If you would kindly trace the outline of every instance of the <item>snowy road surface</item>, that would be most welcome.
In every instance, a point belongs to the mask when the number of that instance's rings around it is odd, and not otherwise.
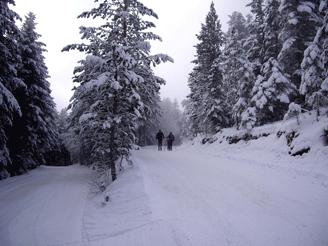
[[[89,187],[88,182],[91,176],[90,171],[85,168],[79,168],[75,167],[59,167],[55,168],[49,167],[41,167],[25,175],[0,181],[0,245],[3,246],[19,245],[23,246],[52,245],[61,245],[65,242],[81,242],[81,237],[82,225],[81,220],[83,214]]]
[[[110,188],[111,202],[105,206],[101,206],[100,197],[88,193],[88,183],[92,175],[88,169],[77,166],[62,168],[54,168],[42,167],[26,175],[5,180],[0,182],[0,246],[65,246],[85,245],[90,246],[132,246],[137,245],[150,246],[221,246],[230,245],[249,246],[328,246],[328,180],[326,176],[265,162],[263,158],[256,155],[246,155],[223,151],[219,152],[189,147],[176,150],[172,152],[158,152],[153,148],[147,148],[133,153],[135,164],[134,168],[128,168]]]

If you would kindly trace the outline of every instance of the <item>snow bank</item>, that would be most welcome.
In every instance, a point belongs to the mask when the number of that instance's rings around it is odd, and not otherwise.
[[[209,151],[217,149],[217,150],[228,149],[226,150],[234,149],[236,157],[247,155],[257,155],[258,160],[270,162],[274,165],[289,167],[293,166],[298,169],[319,173],[328,176],[328,151],[327,140],[328,118],[324,115],[328,113],[326,111],[318,122],[314,112],[300,114],[300,124],[297,123],[297,119],[295,118],[254,128],[250,131],[246,130],[237,130],[234,128],[229,128],[225,129],[213,136],[199,136],[185,145],[193,145],[195,149],[198,145],[208,146]],[[280,160],[278,163],[272,160]]]

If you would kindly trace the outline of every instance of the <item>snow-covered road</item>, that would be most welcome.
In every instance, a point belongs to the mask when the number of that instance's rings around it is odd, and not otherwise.
[[[146,191],[150,198],[154,219],[162,224],[170,227],[171,237],[175,239],[177,245],[238,245],[242,246],[251,245],[317,246],[328,246],[328,188],[321,183],[316,182],[311,173],[287,171],[281,168],[273,168],[269,165],[259,165],[254,163],[257,158],[253,156],[253,160],[239,160],[228,155],[228,153],[213,154],[194,148],[189,149],[158,153],[151,149],[147,149],[136,153],[137,159],[144,177]],[[168,245],[164,243],[159,245]]]
[[[36,246],[59,245],[64,243],[81,242],[82,221],[86,199],[89,189],[89,182],[91,174],[89,169],[76,166],[68,167],[41,167],[25,175],[4,180],[0,182],[0,246]]]
[[[5,180],[0,182],[0,246],[7,246],[83,246],[105,246],[109,245],[122,246],[194,246],[218,246],[233,245],[246,246],[250,245],[259,246],[328,246],[328,196],[327,177],[264,162],[264,158],[252,155],[223,150],[219,151],[189,146],[169,152],[159,152],[152,148],[146,148],[139,151],[134,151],[133,156],[135,164],[133,168],[127,168],[117,181],[110,186],[111,202],[105,206],[101,206],[100,197],[88,193],[88,186],[92,175],[90,170],[77,166],[54,168],[42,167],[26,175]]]

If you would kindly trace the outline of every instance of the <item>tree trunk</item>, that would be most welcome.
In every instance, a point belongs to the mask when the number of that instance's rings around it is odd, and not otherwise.
[[[112,181],[115,181],[117,179],[116,168],[116,164],[114,160],[112,159],[111,158],[110,168],[111,166],[111,171]]]
[[[110,165],[111,171],[112,181],[114,181],[117,179],[116,168],[116,155],[117,149],[116,151],[117,146],[115,146],[116,142],[116,132],[117,130],[116,123],[114,123],[111,129],[110,136],[110,143],[112,146],[112,148],[110,160]],[[118,106],[117,103],[118,99],[117,98],[117,92],[115,92],[114,96],[113,111],[113,115],[117,115]],[[118,78],[118,74],[116,72],[116,79]]]

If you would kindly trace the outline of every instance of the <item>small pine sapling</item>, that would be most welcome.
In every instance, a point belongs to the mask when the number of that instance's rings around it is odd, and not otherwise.
[[[289,118],[296,117],[297,121],[297,124],[300,125],[300,121],[299,117],[301,113],[302,109],[300,105],[293,102],[289,104],[289,108],[287,112],[284,117],[284,120],[291,119]]]

